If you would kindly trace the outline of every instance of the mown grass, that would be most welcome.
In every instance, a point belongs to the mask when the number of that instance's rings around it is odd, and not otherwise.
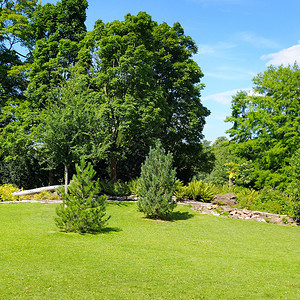
[[[240,299],[300,299],[300,229],[296,228],[248,221],[236,220],[198,214],[186,207],[181,207],[176,210],[173,222],[145,219],[137,210],[136,203],[108,204],[108,213],[112,216],[105,233],[94,235],[67,234],[59,231],[54,224],[55,204],[22,204],[0,204],[0,299]]]

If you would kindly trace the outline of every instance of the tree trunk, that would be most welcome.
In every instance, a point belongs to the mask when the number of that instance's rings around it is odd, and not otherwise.
[[[67,195],[68,191],[68,168],[66,164],[64,167],[64,173],[65,187],[65,192]]]
[[[110,173],[111,180],[112,182],[116,182],[117,180],[117,159],[115,155],[113,154],[110,159],[110,171],[111,175]]]
[[[52,186],[53,184],[53,171],[51,170],[49,170],[48,185],[48,186]]]

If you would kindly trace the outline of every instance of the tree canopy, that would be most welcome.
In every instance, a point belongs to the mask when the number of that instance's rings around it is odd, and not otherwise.
[[[87,32],[85,27],[87,0],[62,0],[54,4],[48,3],[44,5],[34,0],[1,1],[0,43],[1,111],[0,165],[6,166],[8,161],[12,166],[35,165],[37,161],[42,170],[47,160],[47,168],[78,162],[79,156],[89,153],[95,164],[106,164],[110,170],[110,178],[114,181],[119,178],[118,173],[126,180],[138,176],[142,162],[158,137],[162,140],[164,148],[174,153],[174,162],[179,178],[187,181],[198,171],[206,167],[202,143],[205,118],[210,113],[200,102],[203,72],[193,59],[197,49],[195,42],[186,34],[178,22],[171,26],[165,23],[158,24],[147,13],[141,12],[135,16],[130,14],[126,15],[123,21],[104,22],[99,20],[95,23],[94,30]],[[80,134],[82,127],[76,123],[87,110],[94,120],[86,123],[89,127],[88,133]],[[79,91],[71,73],[76,69],[79,84],[84,84],[85,92]],[[13,46],[17,42],[24,47],[24,53],[17,52]],[[93,151],[90,150],[94,141]],[[49,159],[45,160],[46,152]],[[97,142],[93,139],[97,136]]]
[[[80,51],[81,64],[89,71],[92,85],[97,92],[103,96],[103,105],[106,109],[107,123],[107,134],[110,138],[111,147],[109,149],[111,162],[112,180],[116,179],[116,160],[126,153],[128,148],[135,148],[145,156],[154,139],[160,137],[166,147],[172,149],[178,159],[188,147],[197,145],[201,147],[200,142],[203,137],[202,132],[206,117],[210,112],[203,106],[200,100],[200,91],[203,87],[199,82],[203,75],[199,67],[191,57],[197,50],[195,43],[190,37],[185,35],[183,29],[178,22],[171,27],[165,23],[158,24],[147,14],[142,12],[135,16],[128,14],[123,21],[104,23],[100,20],[96,22],[94,30],[88,33],[84,41],[85,47]]]
[[[249,95],[244,92],[240,92],[232,99],[232,116],[227,118],[227,122],[232,122],[233,126],[228,131],[234,143],[234,151],[241,157],[253,161],[255,169],[256,186],[260,186],[269,185],[275,187],[285,188],[289,180],[289,163],[292,156],[299,147],[300,135],[299,137],[300,121],[300,105],[299,101],[300,95],[299,85],[300,79],[300,70],[298,65],[296,64],[287,67],[281,66],[277,67],[271,66],[264,72],[254,77],[254,95]]]

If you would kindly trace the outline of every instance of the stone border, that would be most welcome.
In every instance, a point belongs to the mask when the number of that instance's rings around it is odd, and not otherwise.
[[[295,226],[299,226],[294,219],[286,215],[281,215],[264,212],[257,211],[253,211],[246,209],[239,209],[224,205],[217,205],[210,203],[199,202],[193,201],[185,201],[177,203],[180,205],[191,205],[193,209],[201,214],[205,214],[217,216],[226,217],[237,219],[249,220],[253,220],[261,222],[283,225]]]

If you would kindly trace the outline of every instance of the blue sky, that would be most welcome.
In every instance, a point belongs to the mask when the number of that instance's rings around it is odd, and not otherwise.
[[[211,110],[211,115],[206,119],[207,123],[204,130],[205,140],[214,141],[217,137],[225,135],[225,131],[230,128],[230,124],[224,122],[225,118],[230,115],[231,97],[239,90],[251,90],[253,77],[266,70],[268,65],[293,64],[296,60],[300,65],[300,0],[294,0],[168,0],[112,0],[108,1],[96,0],[88,0],[89,6],[87,13],[87,29],[91,31],[96,20],[101,19],[106,23],[117,19],[122,21],[127,13],[136,14],[140,11],[144,11],[151,15],[153,20],[159,23],[166,22],[171,25],[175,22],[180,22],[184,29],[186,34],[192,37],[198,46],[198,54],[193,57],[201,68],[205,76],[202,81],[205,85],[202,95],[203,104]],[[43,4],[47,2],[56,3],[56,1],[42,1]]]

